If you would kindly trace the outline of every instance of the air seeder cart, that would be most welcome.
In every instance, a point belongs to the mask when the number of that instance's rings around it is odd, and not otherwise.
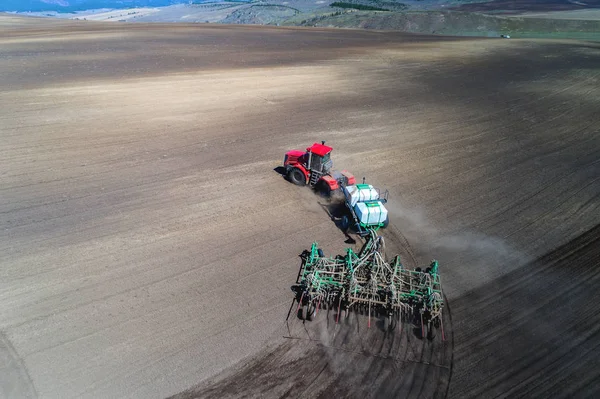
[[[371,231],[375,231],[381,228],[385,228],[389,223],[388,212],[384,205],[388,199],[388,191],[383,192],[369,184],[365,184],[363,178],[363,183],[354,185],[342,186],[346,211],[341,220],[341,226],[343,230],[351,228],[358,234],[363,237],[367,236]]]

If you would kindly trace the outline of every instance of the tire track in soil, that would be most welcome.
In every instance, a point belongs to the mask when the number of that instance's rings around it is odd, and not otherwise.
[[[391,241],[395,243],[400,245],[402,249],[404,249],[408,255],[411,263],[408,267],[411,268],[416,268],[418,265],[417,258],[408,240],[404,234],[395,226],[395,224],[390,222],[387,228],[384,232],[384,237],[389,236]]]
[[[21,358],[15,350],[11,343],[4,333],[0,331],[0,397],[5,398],[38,398],[37,392],[26,367]]]
[[[315,316],[315,320],[305,322],[298,317],[296,301],[290,307],[290,318],[273,337],[272,342],[277,342],[236,367],[202,383],[198,386],[171,397],[175,399],[205,398],[218,396],[224,398],[251,398],[268,396],[277,398],[298,397],[322,398],[341,397],[381,398],[390,397],[419,398],[423,397],[444,398],[448,395],[453,366],[454,348],[454,338],[451,311],[445,294],[446,308],[443,315],[444,341],[440,332],[433,341],[418,338],[420,327],[406,322],[398,323],[393,331],[383,331],[383,320],[374,315],[369,329],[367,309],[358,309],[345,319],[341,316],[336,324],[337,310],[335,304],[325,307]],[[418,264],[410,243],[396,227],[390,224],[385,234],[393,244],[399,245],[408,255],[412,264]]]

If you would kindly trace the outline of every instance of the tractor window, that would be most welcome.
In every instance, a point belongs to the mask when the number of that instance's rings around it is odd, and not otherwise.
[[[310,166],[312,170],[317,170],[317,171],[325,173],[329,171],[328,164],[328,163],[330,159],[330,154],[327,154],[323,156],[319,156],[314,154],[312,156],[311,166]]]

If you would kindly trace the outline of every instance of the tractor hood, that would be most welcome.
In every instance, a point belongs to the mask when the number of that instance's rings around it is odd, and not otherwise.
[[[305,154],[305,152],[298,150],[291,150],[286,153],[286,156],[291,157],[297,158]]]

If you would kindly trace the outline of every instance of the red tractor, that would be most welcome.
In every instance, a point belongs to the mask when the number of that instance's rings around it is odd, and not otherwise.
[[[335,172],[332,169],[333,163],[329,156],[333,147],[326,146],[324,140],[320,143],[315,143],[311,146],[307,148],[306,152],[298,150],[293,150],[286,152],[284,160],[284,166],[287,178],[293,183],[301,186],[308,185],[315,188],[325,194],[329,194],[334,191],[340,188],[341,185],[351,185],[355,184],[355,177],[347,171]]]

